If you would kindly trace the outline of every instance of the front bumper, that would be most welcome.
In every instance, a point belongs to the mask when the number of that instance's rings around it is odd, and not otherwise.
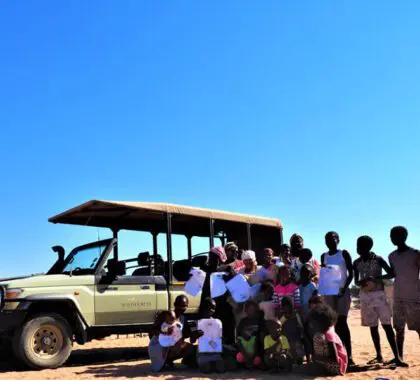
[[[22,310],[4,310],[0,312],[0,333],[2,333],[12,331],[16,329],[17,327],[21,326],[25,319],[26,315],[26,311]]]

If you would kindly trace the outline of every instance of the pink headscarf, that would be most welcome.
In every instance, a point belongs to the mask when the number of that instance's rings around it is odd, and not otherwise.
[[[226,262],[227,258],[224,247],[219,246],[217,247],[210,248],[212,249],[209,251],[217,255],[222,263]]]

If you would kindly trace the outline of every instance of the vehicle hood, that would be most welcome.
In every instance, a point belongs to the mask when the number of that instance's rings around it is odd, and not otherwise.
[[[5,280],[0,282],[0,285],[5,287],[9,289],[14,288],[25,289],[29,288],[42,287],[60,287],[82,285],[88,285],[94,283],[94,276],[92,275],[72,276],[59,274],[57,275],[40,275],[10,280]]]

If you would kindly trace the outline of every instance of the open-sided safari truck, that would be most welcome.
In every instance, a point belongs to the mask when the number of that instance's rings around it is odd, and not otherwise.
[[[65,363],[71,352],[73,340],[82,345],[93,339],[116,334],[147,332],[151,326],[157,311],[170,308],[177,296],[183,293],[184,283],[188,280],[190,267],[202,267],[206,262],[208,252],[192,256],[192,237],[208,237],[209,247],[229,241],[236,241],[240,247],[258,251],[267,246],[278,249],[282,241],[282,226],[278,220],[191,207],[152,203],[101,201],[93,200],[51,218],[49,222],[85,226],[104,227],[112,230],[113,237],[74,248],[66,257],[62,247],[58,246],[52,248],[58,254],[58,260],[46,274],[6,280],[0,283],[1,310],[0,315],[0,334],[3,342],[12,344],[14,354],[27,365],[35,369],[54,368]],[[134,258],[123,260],[118,243],[118,233],[124,230],[150,232],[153,242],[153,252],[143,252]],[[172,235],[184,235],[187,241],[187,249],[182,260],[173,261]],[[187,311],[193,319],[198,310],[200,299],[189,297],[189,307]],[[158,242],[158,234],[166,235],[166,252],[161,252]],[[129,267],[131,274],[126,275]]]

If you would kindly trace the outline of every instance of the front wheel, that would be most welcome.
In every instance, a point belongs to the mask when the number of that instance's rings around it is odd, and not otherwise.
[[[59,315],[55,314],[46,314],[33,317],[24,324],[22,330],[15,335],[14,340],[14,350],[17,357],[25,364],[31,368],[36,369],[41,369],[56,368],[64,364],[70,356],[72,348],[72,336],[71,329],[67,321]]]

